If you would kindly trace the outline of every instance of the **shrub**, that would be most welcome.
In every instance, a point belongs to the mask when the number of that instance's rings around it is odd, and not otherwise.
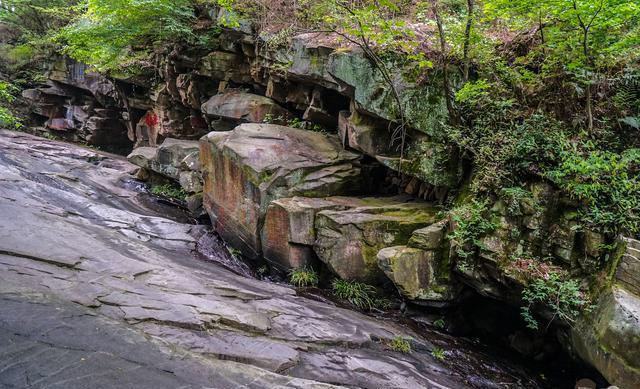
[[[388,346],[394,351],[404,353],[410,353],[411,351],[411,345],[410,341],[400,336],[397,336],[390,341],[389,340]]]
[[[588,146],[583,153],[573,150],[566,152],[563,156],[562,162],[557,168],[547,172],[547,176],[557,185],[569,194],[571,198],[579,201],[584,205],[578,216],[582,222],[606,233],[619,233],[638,234],[640,230],[640,149],[628,149],[620,154],[602,150],[591,150]]]
[[[359,309],[371,309],[376,305],[374,299],[376,294],[376,290],[373,286],[358,282],[338,279],[335,279],[332,284],[332,288],[334,293],[337,297],[348,301]]]
[[[20,119],[13,115],[10,110],[11,103],[15,102],[15,98],[14,94],[18,91],[12,84],[2,81],[0,81],[0,127],[4,127],[13,129],[17,129],[21,127],[21,123]]]
[[[316,286],[319,280],[316,272],[311,268],[305,267],[300,268],[292,269],[289,274],[290,279],[290,283],[294,285],[299,287],[312,286]]]
[[[557,318],[564,322],[571,324],[582,311],[586,311],[590,309],[589,301],[585,294],[581,290],[579,283],[575,280],[571,279],[567,279],[565,275],[557,271],[551,271],[531,281],[522,292],[522,301],[527,304],[521,308],[521,314],[529,329],[539,329],[539,323],[533,316],[531,310],[534,305],[541,304],[550,309],[553,315],[549,323]]]

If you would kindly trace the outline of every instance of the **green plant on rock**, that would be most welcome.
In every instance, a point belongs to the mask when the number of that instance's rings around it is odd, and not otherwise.
[[[446,327],[446,323],[444,319],[445,318],[439,318],[433,322],[433,325],[439,329],[443,329]]]
[[[173,199],[181,201],[186,201],[187,193],[180,187],[176,185],[172,184],[163,184],[161,185],[156,185],[152,186],[151,191],[152,194],[159,196],[167,197]]]
[[[339,279],[335,279],[332,283],[332,288],[335,295],[339,298],[348,301],[359,309],[372,309],[376,304],[375,302],[376,290],[373,286],[358,282]]]
[[[521,208],[521,204],[526,201],[531,202],[529,203],[534,204],[531,192],[521,187],[511,187],[507,188],[503,188],[500,192],[500,198],[506,203],[507,209],[508,214],[512,216],[522,215]]]
[[[318,275],[315,270],[309,267],[303,267],[299,268],[293,269],[289,272],[290,283],[296,286],[300,287],[313,286],[317,286],[319,280]]]
[[[443,361],[446,357],[445,351],[441,348],[437,347],[433,347],[435,348],[431,351],[431,355],[436,359]]]
[[[487,208],[487,201],[480,201],[473,199],[472,201],[451,211],[451,217],[455,226],[453,231],[449,236],[452,243],[458,256],[463,262],[470,258],[475,253],[477,249],[482,248],[481,238],[488,233],[496,229],[497,225],[493,220]]]
[[[529,283],[522,293],[522,299],[525,304],[521,309],[521,315],[528,327],[535,330],[539,328],[538,320],[533,316],[532,309],[535,305],[542,305],[549,309],[553,315],[548,324],[557,319],[569,324],[573,323],[580,313],[590,310],[591,306],[588,298],[582,290],[577,280],[567,278],[563,273],[556,271],[552,271],[541,275]]]
[[[564,154],[562,162],[558,167],[547,172],[547,176],[557,185],[564,190],[574,199],[580,201],[583,206],[578,214],[582,222],[606,233],[619,233],[636,234],[640,233],[640,149],[634,148],[628,149],[621,153],[602,150],[595,150],[591,147],[585,147],[583,153],[572,149]]]
[[[388,347],[392,350],[396,352],[406,353],[410,353],[412,349],[411,348],[411,344],[409,339],[405,339],[404,337],[400,336],[396,336],[391,340],[387,343]]]

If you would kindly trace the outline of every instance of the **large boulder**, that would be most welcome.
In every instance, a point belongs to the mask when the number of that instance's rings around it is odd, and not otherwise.
[[[611,384],[621,388],[636,388],[640,380],[640,297],[619,286],[614,286],[612,290],[602,295],[597,303],[596,308],[575,325],[571,332],[571,343],[574,349],[581,358],[595,367]]]
[[[396,286],[401,295],[407,299],[435,306],[442,306],[450,303],[456,299],[461,289],[460,285],[452,278],[451,269],[449,265],[448,258],[441,256],[439,252],[431,250],[423,250],[418,248],[403,246],[394,246],[380,250],[377,257],[379,267]]]
[[[622,388],[637,387],[640,379],[640,291],[638,286],[640,282],[640,241],[624,237],[619,243],[622,247],[612,287],[601,294],[592,312],[582,316],[572,328],[570,342],[574,349],[580,357],[598,369],[603,376],[612,384]]]
[[[267,97],[245,92],[232,90],[212,96],[209,100],[202,104],[202,112],[210,116],[241,121],[245,122],[260,123],[264,121],[268,116],[275,118],[286,118],[290,116],[289,111],[279,105],[273,100]]]
[[[187,207],[194,215],[199,216],[205,214],[202,208],[202,179],[199,162],[199,145],[197,141],[190,141],[168,138],[158,147],[139,147],[133,150],[127,157],[128,161],[142,168],[142,173],[138,177],[153,178],[153,173],[170,179],[179,184],[188,195],[186,199]]]
[[[356,193],[361,190],[362,181],[359,155],[343,150],[337,138],[319,133],[270,124],[243,124],[229,132],[211,132],[200,140],[200,155],[204,181],[204,203],[207,211],[215,222],[215,228],[231,245],[241,250],[246,256],[254,258],[261,254],[260,233],[267,207],[273,200],[292,196],[322,197]]]
[[[190,169],[185,169],[182,162],[187,158],[191,159],[199,153],[199,143],[196,141],[191,141],[168,138],[157,148],[157,155],[150,161],[149,166],[152,171],[163,175],[178,181],[180,180],[181,172]],[[129,160],[133,163],[136,162]]]
[[[377,254],[381,249],[390,246],[407,244],[413,231],[435,222],[437,211],[431,204],[422,202],[409,202],[403,196],[393,198],[381,198],[363,199],[363,206],[345,210],[324,210],[317,214],[315,224],[317,236],[314,249],[320,260],[342,279],[354,280],[371,283],[376,283],[384,279],[384,272],[378,267]]]
[[[294,197],[275,200],[269,204],[266,212],[265,221],[261,236],[263,256],[270,264],[283,271],[312,265],[317,259],[313,247],[316,237],[316,233],[314,224],[316,214],[321,211],[329,209],[334,210],[352,208],[362,204],[361,199],[350,197],[310,198],[306,197]]]
[[[157,152],[157,147],[138,147],[131,152],[127,157],[128,161],[137,166],[144,169],[150,169],[151,163],[156,158]]]

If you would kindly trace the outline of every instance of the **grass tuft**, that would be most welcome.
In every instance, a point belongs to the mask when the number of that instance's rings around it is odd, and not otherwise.
[[[436,347],[431,351],[431,355],[436,359],[440,360],[444,360],[446,357],[445,352],[442,348]]]
[[[302,267],[300,268],[292,269],[289,274],[291,284],[300,287],[313,286],[317,286],[319,279],[317,274],[312,268],[308,267]]]
[[[400,336],[397,336],[389,342],[388,345],[393,351],[404,353],[410,353],[411,351],[411,345],[410,340],[404,338]]]
[[[357,282],[338,279],[335,279],[332,284],[332,288],[334,293],[337,297],[348,301],[359,309],[371,309],[376,305],[374,299],[376,294],[376,290],[373,286]]]

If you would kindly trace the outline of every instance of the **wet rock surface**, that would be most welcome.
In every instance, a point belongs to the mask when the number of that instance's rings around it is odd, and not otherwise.
[[[200,260],[194,253],[206,227],[184,224],[161,215],[170,213],[167,209],[156,210],[149,208],[146,194],[132,189],[137,187],[128,173],[136,168],[122,158],[23,134],[0,130],[0,328],[0,386],[36,388],[84,388],[88,387],[127,388],[261,388],[270,387],[327,388],[336,385],[371,388],[444,387],[486,387],[485,382],[504,387],[538,387],[526,374],[503,360],[489,360],[471,349],[456,349],[456,354],[483,362],[471,373],[468,364],[458,369],[455,361],[440,361],[432,356],[433,344],[408,327],[298,296],[294,289],[243,277],[213,263]],[[406,354],[391,351],[387,345],[396,335],[412,339],[413,352]]]

